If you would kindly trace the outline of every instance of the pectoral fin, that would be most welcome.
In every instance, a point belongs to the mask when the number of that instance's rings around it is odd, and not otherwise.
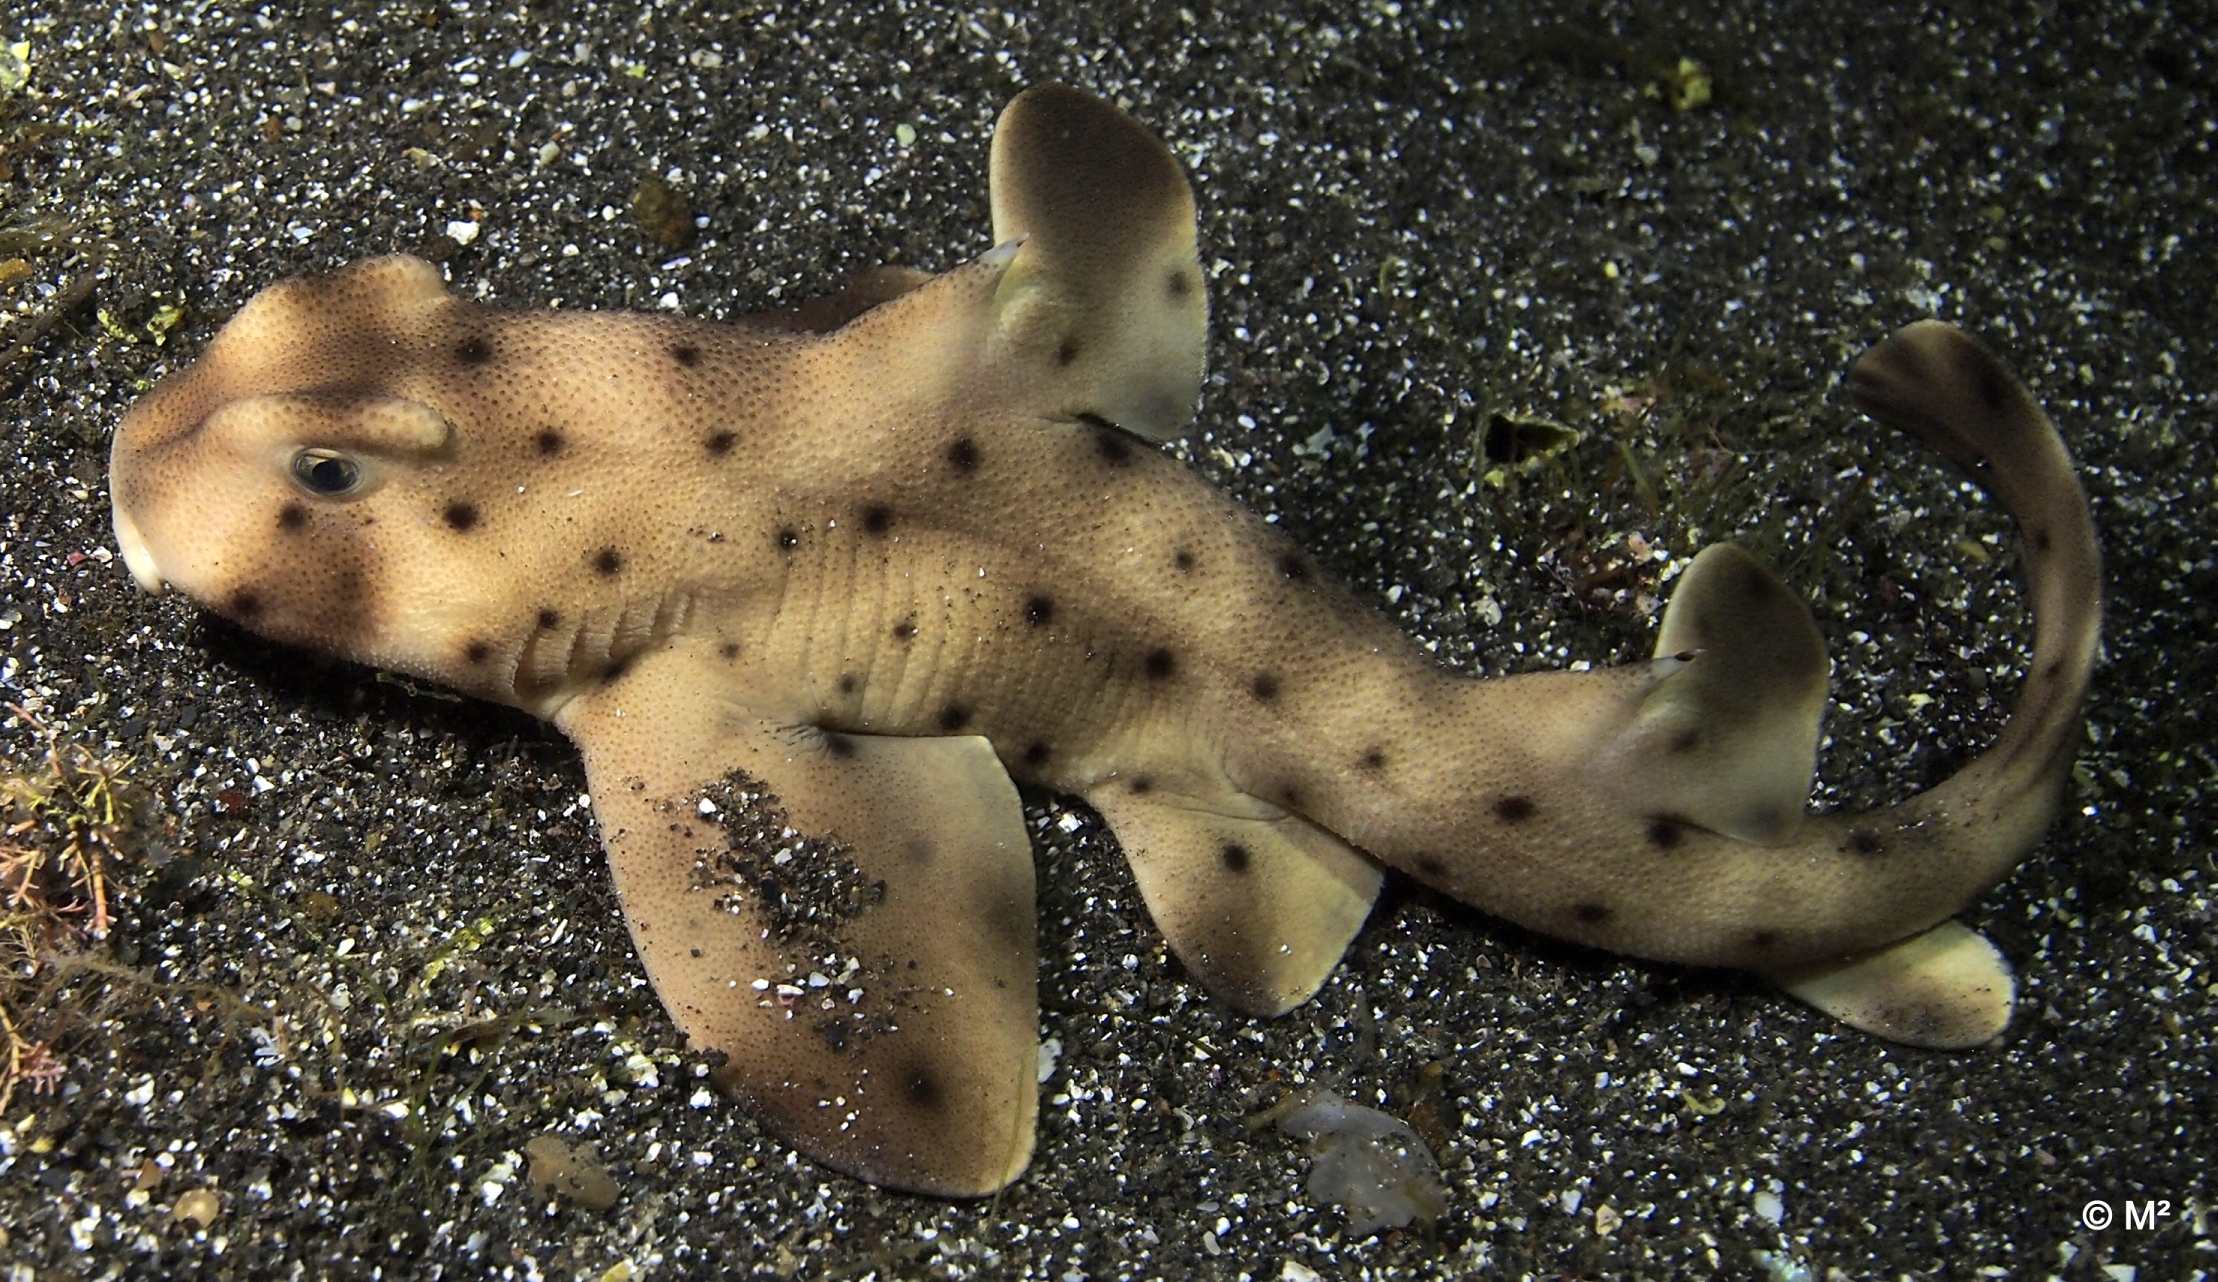
[[[644,658],[624,678],[565,709],[558,722],[582,749],[619,899],[657,992],[693,1042],[729,1057],[717,1079],[778,1136],[818,1161],[881,1185],[951,1196],[989,1194],[1022,1171],[1032,1149],[1036,1095],[1036,961],[1033,868],[1017,795],[985,739],[842,737],[712,696],[730,680],[715,681],[686,650]]]
[[[1338,838],[1308,821],[1235,794],[1208,803],[1157,789],[1140,795],[1119,784],[1096,789],[1088,799],[1109,823],[1127,856],[1152,917],[1181,961],[1213,995],[1247,1016],[1275,1016],[1310,998],[1328,975],[1367,916],[1382,881],[1378,867]]]
[[[1041,410],[1064,417],[1095,416],[1157,442],[1183,434],[1198,400],[1206,335],[1206,291],[1197,256],[1194,206],[1190,188],[1174,157],[1151,133],[1116,107],[1061,85],[1040,85],[1014,99],[1001,115],[991,148],[991,199],[996,243],[1023,241],[996,294],[1000,332],[1017,358],[1034,367],[1031,383],[1051,400]]]
[[[1636,717],[1597,762],[1604,783],[1642,813],[1669,817],[1750,842],[1777,844],[1794,836],[1810,791],[1828,671],[1824,645],[1806,605],[1753,556],[1733,544],[1706,548],[1680,577],[1665,616],[1656,650],[1660,667],[1670,669],[1644,697]]]
[[[2014,1002],[2014,982],[2008,963],[1986,937],[1950,919],[1910,939],[1847,959],[1797,968],[1770,976],[1785,991],[1853,1027],[1893,1041],[1934,1049],[1962,1049],[1980,1045],[1997,1036],[2008,1023]]]

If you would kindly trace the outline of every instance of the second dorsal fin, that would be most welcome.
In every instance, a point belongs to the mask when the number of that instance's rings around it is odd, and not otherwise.
[[[1647,813],[1679,819],[1736,838],[1770,845],[1793,836],[1812,785],[1817,741],[1829,667],[1822,640],[1805,604],[1752,555],[1731,543],[1706,548],[1680,578],[1664,618],[1656,650],[1660,678],[1646,694],[1634,719],[1600,757],[1610,788]]]

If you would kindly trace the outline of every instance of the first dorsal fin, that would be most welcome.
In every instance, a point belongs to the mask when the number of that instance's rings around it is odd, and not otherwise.
[[[1181,435],[1195,411],[1203,369],[1208,304],[1197,255],[1193,195],[1175,158],[1149,131],[1116,107],[1063,85],[1036,85],[1010,103],[1000,117],[991,150],[991,199],[996,243],[1022,242],[995,295],[999,327],[1017,359],[1032,365],[1028,384],[1049,389],[1043,411],[1069,418],[1096,416],[1144,438],[1160,441]]]
[[[1794,835],[1812,784],[1818,735],[1829,667],[1822,640],[1805,604],[1752,555],[1733,544],[1706,548],[1680,577],[1662,625],[1656,651],[1661,678],[1645,696],[1634,719],[1600,759],[1609,787],[1646,813],[1665,816],[1743,840],[1773,845]]]

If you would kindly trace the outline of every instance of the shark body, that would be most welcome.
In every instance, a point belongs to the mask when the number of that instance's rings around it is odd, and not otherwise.
[[[935,278],[884,272],[797,319],[723,326],[667,317],[504,312],[454,298],[428,263],[391,257],[267,289],[124,419],[112,452],[116,529],[129,568],[261,633],[527,708],[577,742],[627,921],[658,992],[695,1043],[726,1055],[719,1078],[757,1117],[810,1156],[878,1183],[956,1196],[991,1192],[1021,1172],[1032,1149],[1037,1008],[1032,861],[1012,779],[1085,797],[1114,829],[1168,943],[1214,995],[1247,1014],[1275,1015],[1312,995],[1363,922],[1388,867],[1541,932],[1647,958],[1758,970],[1861,1028],[1930,1046],[1976,1044],[2008,1019],[2011,980],[1994,949],[1947,918],[2011,869],[2044,832],[2067,770],[2100,622],[2098,563],[2084,501],[2055,430],[1993,357],[1947,326],[1913,326],[1857,363],[1850,391],[1875,416],[1932,443],[2001,497],[2024,528],[2038,636],[2020,706],[1996,745],[1946,784],[1882,812],[1804,817],[1828,666],[1808,609],[1750,556],[1726,544],[1706,550],[1679,580],[1651,663],[1478,682],[1447,671],[1315,569],[1297,547],[1150,444],[1182,431],[1199,392],[1207,308],[1188,184],[1163,145],[1121,112],[1075,91],[1043,85],[1010,104],[993,140],[994,252]]]

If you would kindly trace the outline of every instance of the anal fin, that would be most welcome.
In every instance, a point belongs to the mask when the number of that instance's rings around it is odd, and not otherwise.
[[[1122,786],[1103,786],[1087,796],[1109,824],[1125,852],[1153,919],[1180,960],[1214,996],[1247,1016],[1275,1016],[1308,999],[1327,977],[1366,918],[1383,880],[1378,867],[1339,838],[1302,818],[1234,793],[1213,804],[1157,789],[1139,795]]]
[[[1821,638],[1805,604],[1752,555],[1730,543],[1705,548],[1678,580],[1655,647],[1659,665],[1670,669],[1644,697],[1635,718],[1595,762],[1602,784],[1643,814],[1668,817],[1739,839],[1766,844],[1782,843],[1796,832],[1810,791],[1829,666]]]
[[[1851,1026],[1891,1041],[1933,1049],[1964,1049],[1989,1042],[2007,1025],[2015,1000],[2014,980],[2007,962],[1989,940],[1952,919],[1907,940],[1841,960],[1801,967],[1769,976],[1786,992]]]
[[[1022,1171],[1032,1149],[1037,1087],[1036,911],[1029,842],[1016,792],[983,738],[901,739],[834,735],[716,697],[733,678],[681,648],[641,659],[625,677],[566,708],[557,721],[582,749],[618,896],[656,991],[694,1044],[728,1056],[716,1078],[765,1126],[812,1158],[880,1185],[950,1196],[986,1195]]]

